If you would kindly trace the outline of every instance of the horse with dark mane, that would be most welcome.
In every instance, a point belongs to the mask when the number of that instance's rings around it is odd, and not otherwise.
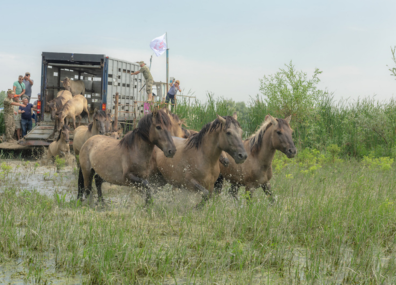
[[[290,127],[291,116],[284,119],[276,119],[268,114],[259,130],[244,142],[244,147],[249,155],[246,161],[242,164],[238,164],[229,156],[230,163],[228,167],[221,166],[221,175],[216,183],[216,188],[221,188],[223,183],[223,179],[228,179],[231,183],[231,193],[236,197],[240,186],[245,186],[246,191],[251,195],[255,189],[261,187],[267,195],[272,196],[269,182],[272,176],[272,161],[275,154],[276,150],[283,152],[288,158],[292,158],[296,155],[297,151],[292,138],[292,130]]]
[[[151,200],[151,191],[147,179],[150,172],[150,162],[152,153],[155,145],[162,150],[163,155],[170,158],[175,155],[176,149],[170,133],[171,123],[167,114],[161,110],[154,110],[151,114],[145,115],[139,122],[137,128],[125,135],[123,139],[119,141],[106,136],[94,136],[88,139],[81,148],[79,158],[81,167],[80,168],[78,187],[78,199],[83,197],[83,190],[85,187],[86,196],[90,196],[94,174],[96,173],[95,181],[98,192],[98,199],[102,202],[102,193],[101,186],[104,181],[118,185],[125,185],[138,184],[143,186],[146,191],[146,204]]]
[[[234,118],[229,116],[225,117],[217,116],[216,120],[204,126],[200,132],[192,136],[186,140],[179,139],[175,141],[177,151],[174,158],[170,159],[160,152],[156,152],[156,162],[158,170],[166,181],[170,184],[180,187],[186,187],[189,189],[202,192],[203,196],[203,202],[207,200],[210,194],[213,190],[214,184],[220,172],[219,161],[220,154],[223,150],[229,154],[237,163],[241,163],[245,161],[247,154],[243,146],[242,139],[242,130],[238,122]]]

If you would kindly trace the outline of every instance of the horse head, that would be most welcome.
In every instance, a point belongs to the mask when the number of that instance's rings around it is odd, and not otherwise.
[[[105,135],[106,133],[106,128],[107,116],[105,112],[101,110],[96,110],[94,115],[93,118],[93,127],[96,131],[97,133],[101,135]]]
[[[148,133],[148,140],[159,148],[163,151],[166,157],[173,157],[176,152],[176,148],[174,144],[173,140],[171,136],[171,129],[172,125],[169,117],[163,110],[159,110],[155,109],[152,113],[153,114],[147,115],[149,119],[151,118],[150,122],[147,122],[145,127],[149,128]],[[142,119],[139,123],[138,128],[144,127],[144,123]],[[140,126],[141,121],[143,126]]]
[[[292,158],[296,155],[297,151],[292,138],[292,133],[293,131],[290,126],[291,115],[284,119],[276,119],[270,115],[266,115],[265,121],[271,121],[272,127],[268,129],[271,133],[272,146],[276,149],[284,153],[288,158]]]
[[[59,134],[58,140],[63,136],[64,141],[67,143],[69,143],[69,136],[70,130],[68,126],[67,125],[63,125]]]
[[[242,134],[243,132],[239,124],[236,119],[237,119],[236,113],[233,117],[230,116],[224,117],[217,115],[217,123],[215,119],[214,124],[221,123],[221,129],[219,133],[219,144],[220,148],[229,154],[234,159],[237,164],[243,163],[247,157],[247,153],[244,147],[242,140]]]
[[[64,90],[69,90],[70,92],[71,85],[70,87],[71,83],[71,80],[67,77],[62,81],[63,87],[66,89]]]
[[[57,131],[59,131],[63,128],[64,124],[64,120],[66,116],[65,112],[62,110],[57,112],[56,111],[55,117],[57,121],[58,119],[58,127]]]
[[[56,114],[57,110],[55,101],[53,100],[52,100],[46,104],[49,106],[51,115],[51,120],[55,120],[56,118]]]

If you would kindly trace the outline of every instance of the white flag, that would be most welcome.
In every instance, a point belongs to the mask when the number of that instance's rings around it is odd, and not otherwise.
[[[150,44],[150,48],[154,51],[157,57],[163,54],[167,48],[167,46],[165,36],[167,34],[165,34],[152,40]]]

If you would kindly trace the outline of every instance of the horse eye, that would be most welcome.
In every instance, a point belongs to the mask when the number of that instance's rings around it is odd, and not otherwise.
[[[157,131],[158,130],[161,130],[161,126],[156,126]]]
[[[227,135],[231,135],[231,132],[227,131],[229,132],[226,132]]]
[[[281,135],[283,134],[279,131],[277,131],[278,136],[279,135]]]

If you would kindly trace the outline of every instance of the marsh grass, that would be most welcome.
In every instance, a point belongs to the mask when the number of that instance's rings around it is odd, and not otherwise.
[[[275,174],[272,184],[278,202],[272,206],[259,188],[250,203],[243,199],[244,191],[240,189],[240,199],[237,203],[227,193],[227,186],[201,210],[193,210],[194,204],[201,199],[197,195],[168,186],[154,194],[154,206],[146,210],[138,191],[106,185],[104,193],[108,206],[92,208],[83,206],[74,200],[67,200],[63,194],[48,196],[35,191],[24,191],[20,184],[12,184],[16,176],[4,175],[1,184],[7,183],[7,189],[0,194],[0,262],[28,255],[32,265],[39,264],[42,254],[53,254],[55,261],[55,267],[58,272],[66,272],[69,276],[81,275],[86,284],[129,284],[133,283],[176,284],[184,283],[257,284],[311,283],[324,284],[344,283],[359,284],[391,284],[396,282],[395,245],[396,219],[396,180],[394,170],[384,170],[353,161],[345,161],[341,163],[327,163],[313,172],[302,172],[299,164],[288,164]],[[31,268],[34,278],[44,280],[37,266]],[[126,203],[113,203],[115,196]]]

